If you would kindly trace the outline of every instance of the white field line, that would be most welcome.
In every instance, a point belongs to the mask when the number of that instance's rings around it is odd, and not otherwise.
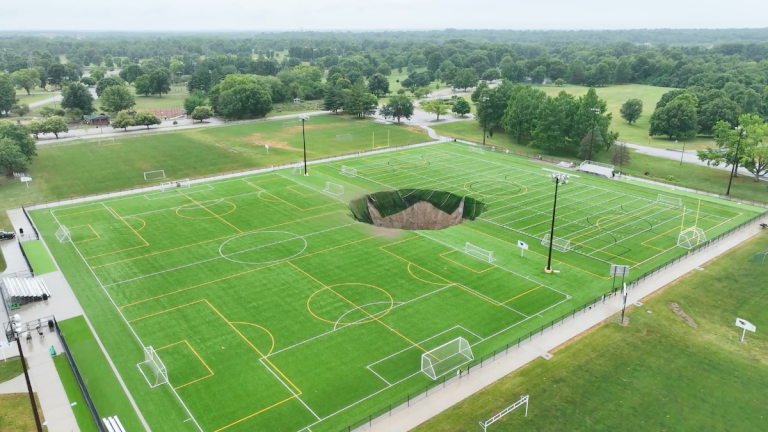
[[[594,225],[580,225],[585,218],[579,218],[569,222],[556,224],[556,228],[561,228],[575,224],[583,227],[581,230],[568,234],[571,235],[590,229],[598,228]],[[634,204],[636,201],[622,202],[615,206],[607,208],[602,207],[602,210],[590,214],[590,216],[596,216],[610,212],[623,207],[625,205]],[[547,230],[531,235],[536,238],[542,238],[543,235],[549,233],[549,228]],[[633,210],[635,212],[649,208],[652,208],[652,203],[647,205]],[[626,214],[619,214],[612,217],[609,220],[621,217],[626,217],[631,215],[624,213]],[[503,224],[499,224],[500,226],[504,226]]]
[[[264,357],[260,357],[259,361],[282,385],[286,387],[291,394],[304,405],[307,409],[311,413],[320,421],[320,417],[302,400],[296,392],[281,379],[278,375],[274,373],[271,368],[266,365],[264,361],[263,362]]]
[[[389,302],[374,302],[372,303],[364,304],[350,309],[342,314],[336,321],[334,325],[333,329],[336,330],[339,323],[346,315],[352,312],[357,311],[367,306],[375,305],[380,304],[389,304]],[[365,319],[370,318],[374,318],[378,315],[380,315],[392,309],[387,309],[389,310],[384,310],[377,312],[372,313],[364,312],[369,315],[369,317],[363,318]],[[405,302],[393,302],[393,308],[395,304],[402,304]],[[346,325],[350,323],[342,323],[342,325]],[[353,322],[356,323],[361,320],[358,320]]]
[[[111,209],[109,208],[102,202],[101,204],[115,219],[119,219]]]

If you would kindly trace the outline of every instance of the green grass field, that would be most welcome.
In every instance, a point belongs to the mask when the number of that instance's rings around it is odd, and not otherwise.
[[[286,430],[336,431],[433,381],[420,371],[422,354],[461,336],[471,343],[475,357],[482,356],[611,289],[608,263],[631,265],[635,277],[687,252],[675,245],[680,228],[699,224],[710,238],[756,215],[759,210],[731,203],[680,198],[684,207],[657,202],[657,191],[595,178],[579,178],[560,189],[557,236],[571,240],[571,252],[554,252],[553,267],[561,272],[545,276],[546,248],[540,244],[550,219],[552,184],[542,166],[505,154],[479,154],[460,144],[443,144],[361,157],[312,167],[309,178],[282,171],[51,209],[30,212],[148,422],[157,430],[193,430],[218,431]],[[392,232],[353,221],[346,202],[366,192],[413,187],[444,190],[483,199],[487,207],[480,219],[440,231]],[[142,348],[152,346],[164,364],[170,384],[160,386]],[[464,252],[467,243],[493,252],[493,262]],[[73,242],[58,243],[53,236],[60,223],[69,228]],[[328,181],[344,187],[341,196],[323,192]],[[357,177],[340,176],[341,164],[357,169]],[[521,258],[515,241],[526,240],[531,249]],[[97,398],[114,389],[91,378],[88,384],[102,387]]]
[[[74,413],[81,432],[99,432],[91,415],[82,392],[78,385],[74,374],[65,355],[61,354],[53,358],[58,374],[66,393],[68,399],[71,404],[74,403],[72,409]]]
[[[764,430],[768,409],[764,403],[765,384],[768,380],[768,337],[760,329],[768,326],[768,318],[763,311],[768,307],[764,282],[768,276],[768,263],[761,266],[749,262],[750,257],[768,248],[768,237],[762,235],[705,266],[705,271],[691,273],[642,306],[628,313],[630,326],[606,325],[557,351],[550,361],[541,359],[501,380],[416,428],[416,432],[442,432],[475,430],[478,421],[485,420],[514,402],[520,395],[531,394],[529,416],[525,418],[521,409],[511,413],[490,428],[499,431],[561,431],[566,424],[569,431],[626,430],[649,431],[755,431]],[[746,344],[739,343],[741,331],[733,325],[736,316],[747,319],[758,327],[757,333],[747,333]],[[699,326],[692,328],[676,316],[666,305],[675,301]]]
[[[53,272],[58,270],[43,242],[39,240],[23,242],[22,246],[36,276],[37,275],[41,275],[47,273]]]
[[[32,410],[31,411],[29,395],[26,393],[13,393],[9,394],[0,394],[0,431],[5,432],[33,432],[37,430]],[[45,421],[43,413],[36,393],[35,395],[38,411],[42,423]],[[43,426],[42,431],[48,431],[47,426]]]
[[[22,374],[23,373],[21,365],[20,357],[13,357],[0,362],[0,384],[14,378]]]

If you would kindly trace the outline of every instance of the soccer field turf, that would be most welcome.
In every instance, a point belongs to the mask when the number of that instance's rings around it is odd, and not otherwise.
[[[309,178],[279,171],[69,206],[30,212],[149,424],[159,430],[244,431],[336,431],[432,382],[421,370],[422,354],[461,336],[470,343],[475,357],[485,355],[613,288],[608,264],[630,265],[632,278],[688,252],[677,246],[677,233],[696,224],[710,238],[755,216],[760,210],[712,199],[700,201],[666,192],[667,200],[658,201],[659,191],[584,175],[559,188],[556,237],[571,241],[570,252],[553,252],[553,267],[560,273],[544,274],[547,248],[540,243],[549,230],[554,184],[540,165],[502,153],[477,152],[464,145],[447,143],[376,154],[311,167]],[[439,231],[401,232],[379,229],[352,220],[347,202],[368,192],[410,188],[443,190],[482,199],[487,208],[477,220]],[[165,366],[170,385],[155,386],[158,376],[145,360],[143,347],[152,347]],[[464,252],[467,243],[494,253],[492,262]],[[60,224],[68,227],[72,242],[59,243],[54,235]],[[356,177],[341,175],[342,165],[356,170]],[[530,248],[522,257],[516,241],[527,242]]]

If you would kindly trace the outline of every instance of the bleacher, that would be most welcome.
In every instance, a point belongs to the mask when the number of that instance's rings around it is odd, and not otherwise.
[[[6,301],[12,304],[24,304],[36,301],[46,300],[51,297],[50,292],[43,279],[34,277],[26,278],[7,277],[0,279],[0,287],[4,292]]]
[[[606,177],[611,178],[614,172],[614,165],[611,165],[592,161],[586,160],[580,164],[577,170],[587,173]]]

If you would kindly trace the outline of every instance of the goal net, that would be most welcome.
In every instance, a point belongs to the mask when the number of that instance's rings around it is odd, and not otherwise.
[[[145,358],[144,362],[140,363],[137,365],[152,389],[153,388],[167,383],[168,379],[167,372],[164,364],[152,346],[144,347]]]
[[[423,354],[421,358],[421,371],[434,380],[457,369],[463,365],[473,360],[474,358],[469,342],[466,339],[459,337]]]
[[[340,174],[344,175],[348,177],[356,177],[357,173],[356,169],[351,167],[342,165],[340,172]]]
[[[352,140],[352,135],[350,134],[338,134],[340,135],[336,135],[336,141],[339,142],[348,142]]]
[[[483,249],[468,242],[465,245],[464,252],[469,255],[473,256],[489,263],[491,263],[496,260],[493,257],[493,251]]]
[[[186,179],[182,180],[167,182],[162,182],[160,186],[161,186],[161,191],[165,191],[169,189],[176,188],[189,188],[190,186],[190,181],[189,179]]]
[[[325,188],[323,192],[333,195],[340,195],[344,194],[344,189],[343,185],[341,185],[334,183],[330,182],[326,182],[326,184]]]
[[[67,241],[71,241],[70,231],[69,230],[66,226],[62,225],[60,225],[56,233],[55,232],[56,237],[59,241],[59,242],[63,243]]]
[[[588,173],[603,176],[609,178],[613,176],[614,169],[614,165],[606,164],[593,161],[586,160],[580,164],[577,170]]]
[[[662,194],[657,195],[657,203],[663,204],[665,205],[677,207],[681,207],[682,206],[682,202],[681,198],[667,196]]]
[[[303,170],[303,163],[301,160],[294,165],[292,172],[292,175],[302,175],[304,171]]]
[[[485,154],[485,150],[481,148],[472,146],[472,147],[468,148],[470,149],[470,151],[480,154]]]
[[[678,239],[677,245],[686,249],[691,249],[707,241],[706,236],[704,230],[698,227],[693,227],[687,229],[683,231],[679,234]]]
[[[144,179],[147,180],[151,180],[164,179],[165,175],[164,170],[154,170],[156,171],[152,171],[144,172]]]
[[[566,252],[570,251],[571,247],[570,240],[565,239],[556,237],[553,238],[552,245],[553,249],[562,252]],[[542,245],[549,247],[550,239],[550,234],[546,234],[543,238],[541,242]]]

